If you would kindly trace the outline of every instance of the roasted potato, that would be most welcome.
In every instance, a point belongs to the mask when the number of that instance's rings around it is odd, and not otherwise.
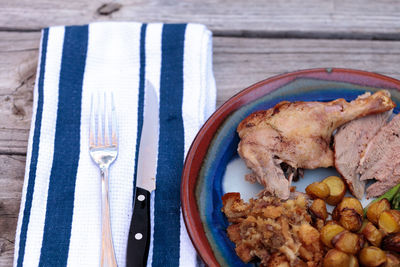
[[[315,199],[310,207],[310,211],[318,218],[322,219],[324,221],[327,219],[328,215],[328,214],[325,202],[321,199]]]
[[[378,222],[379,228],[387,234],[400,232],[400,211],[394,210],[386,210],[380,214]]]
[[[373,245],[379,247],[381,243],[383,236],[382,232],[377,229],[372,222],[368,222],[363,229],[361,233],[362,233],[367,240]]]
[[[326,199],[330,194],[330,189],[327,184],[320,182],[314,182],[306,187],[305,191],[311,198],[316,199]]]
[[[338,222],[346,229],[350,231],[356,232],[361,229],[362,223],[362,216],[353,209],[349,209],[345,208],[345,209],[339,212],[338,218]]]
[[[346,230],[341,226],[337,224],[333,223],[331,223],[326,225],[321,229],[320,237],[321,241],[328,247],[333,248],[332,239],[338,234]]]
[[[364,219],[362,223],[362,226],[358,232],[358,233],[362,233],[362,232],[365,227],[370,221],[366,219]]]
[[[400,265],[400,256],[399,256],[395,254],[390,252],[386,252],[386,262],[384,266],[382,267],[399,267]]]
[[[350,257],[349,265],[347,266],[352,267],[359,267],[359,265],[357,257],[353,255],[349,255]]]
[[[363,208],[361,203],[358,199],[351,197],[344,197],[340,203],[338,204],[336,208],[340,211],[341,211],[345,209],[353,209],[359,214],[362,216],[363,214]]]
[[[370,221],[376,225],[378,225],[378,222],[380,214],[384,211],[390,210],[391,208],[389,201],[385,198],[371,204],[368,208],[366,214],[369,221]]]
[[[400,210],[398,210],[392,209],[391,212],[394,216],[394,218],[395,216],[397,220],[400,221]]]
[[[339,223],[333,220],[328,220],[327,222],[326,220],[325,226],[328,225],[333,225],[331,224],[338,225],[339,225]]]
[[[387,250],[395,252],[400,253],[400,233],[395,233],[397,234],[391,234],[383,238],[382,247],[384,250]]]
[[[359,234],[360,244],[360,249],[365,248],[363,247],[368,247],[369,245],[368,241],[367,240],[364,236],[365,235]]]
[[[359,251],[361,246],[360,241],[360,239],[358,235],[350,232],[348,231],[343,231],[333,237],[331,242],[334,247],[339,250],[346,253],[351,254],[355,254]]]
[[[330,192],[329,196],[326,198],[326,202],[331,205],[337,205],[342,199],[346,191],[346,187],[342,179],[336,176],[330,176],[326,178],[322,181],[322,182],[328,185]]]
[[[345,266],[349,266],[350,262],[350,256],[347,254],[339,250],[335,249],[330,249],[325,256],[323,262],[323,267],[330,267]]]
[[[354,232],[359,231],[362,225],[362,221],[363,209],[361,203],[357,199],[349,197],[345,197],[334,209],[332,215],[333,220],[337,221],[346,229]]]
[[[375,267],[380,265],[386,262],[386,253],[379,248],[374,246],[369,246],[360,250],[359,256],[359,260],[362,265],[369,267]]]

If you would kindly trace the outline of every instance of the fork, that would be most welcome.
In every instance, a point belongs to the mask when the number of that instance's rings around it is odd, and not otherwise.
[[[101,266],[108,267],[116,267],[117,265],[113,244],[110,217],[110,212],[108,191],[109,177],[109,166],[116,160],[118,153],[118,143],[117,130],[114,100],[113,94],[111,92],[111,101],[107,99],[106,93],[104,93],[103,101],[101,101],[101,96],[97,94],[97,102],[93,101],[93,93],[91,99],[91,114],[89,134],[89,150],[91,158],[100,167],[102,190],[102,213],[102,235],[101,258]]]

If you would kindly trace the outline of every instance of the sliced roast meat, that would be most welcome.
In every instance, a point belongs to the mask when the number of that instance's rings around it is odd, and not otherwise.
[[[368,144],[360,160],[358,171],[360,174],[360,180],[363,181],[371,179],[376,179],[377,181],[367,188],[367,198],[379,196],[386,192],[386,191],[400,182],[400,115],[396,115],[389,123],[382,127],[380,131],[374,136]]]
[[[388,91],[383,90],[372,94],[367,93],[350,102],[340,99],[329,102],[290,102],[284,101],[269,109],[255,112],[246,118],[239,124],[237,131],[241,140],[238,146],[238,153],[255,175],[257,181],[265,187],[265,191],[284,199],[289,197],[291,182],[295,175],[295,169],[313,169],[321,167],[330,167],[334,165],[334,153],[330,146],[333,131],[351,120],[373,114],[385,112],[394,108],[395,104],[391,99]],[[291,167],[287,178],[282,168],[282,162]]]
[[[338,172],[342,175],[348,186],[352,194],[359,199],[363,197],[365,190],[366,181],[361,181],[357,170],[360,160],[361,154],[365,149],[368,143],[387,121],[392,113],[392,110],[383,113],[366,116],[349,122],[340,127],[334,137],[335,162],[335,166]]]

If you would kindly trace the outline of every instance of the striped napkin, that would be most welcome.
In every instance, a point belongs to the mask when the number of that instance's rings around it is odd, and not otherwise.
[[[91,160],[88,149],[88,137],[91,93],[97,91],[113,90],[119,127],[119,154],[115,163],[111,166],[109,190],[113,241],[119,266],[125,266],[127,241],[133,205],[139,134],[142,127],[145,79],[154,85],[159,98],[160,120],[160,132],[157,169],[156,191],[152,195],[151,220],[152,229],[148,266],[195,266],[198,260],[183,223],[180,207],[180,181],[184,158],[195,135],[203,123],[215,108],[216,92],[212,68],[212,54],[211,33],[204,26],[195,24],[147,24],[123,22],[106,22],[80,26],[52,27],[43,30],[36,83],[34,91],[34,105],[22,198],[16,236],[14,266],[99,266],[101,241],[101,182],[98,168]]]

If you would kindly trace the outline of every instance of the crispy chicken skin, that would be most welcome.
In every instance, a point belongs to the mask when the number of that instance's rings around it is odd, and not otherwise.
[[[244,159],[246,164],[252,171],[257,181],[265,187],[265,191],[286,200],[289,196],[289,190],[293,175],[286,178],[280,164],[285,163],[294,170],[298,168],[313,169],[320,167],[330,167],[334,165],[334,154],[330,146],[333,131],[340,126],[356,118],[387,111],[395,107],[394,103],[390,98],[389,92],[382,90],[373,94],[367,93],[360,96],[355,100],[347,102],[343,99],[339,99],[329,102],[282,102],[270,109],[253,113],[239,124],[237,131],[241,139],[238,148],[239,155]]]

